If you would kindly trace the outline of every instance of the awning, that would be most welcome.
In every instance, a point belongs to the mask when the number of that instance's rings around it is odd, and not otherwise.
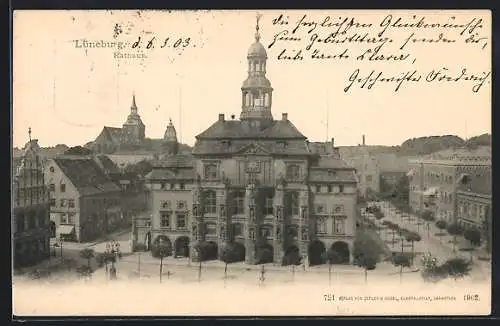
[[[438,189],[435,187],[431,187],[433,188],[430,188],[424,191],[423,194],[425,196],[435,196],[437,193]]]
[[[406,174],[407,177],[410,177],[414,175],[415,174],[415,170],[414,169],[410,169]]]
[[[57,227],[56,233],[60,235],[66,235],[71,234],[74,230],[74,225],[59,225],[61,226]]]
[[[469,180],[469,175],[464,173],[462,173],[457,180],[457,183],[464,183],[464,184],[468,182]]]

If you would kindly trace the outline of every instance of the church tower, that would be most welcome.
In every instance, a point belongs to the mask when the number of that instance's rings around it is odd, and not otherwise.
[[[133,94],[132,103],[130,110],[131,111],[127,118],[126,122],[123,124],[122,135],[122,144],[127,146],[128,145],[133,145],[137,146],[141,145],[144,141],[145,137],[145,126],[142,121],[138,113],[138,109],[136,103],[135,94]]]
[[[173,124],[171,119],[170,119],[164,135],[162,147],[163,147],[163,153],[169,155],[176,155],[178,152],[178,148],[179,146],[177,138],[176,130]]]
[[[255,41],[249,48],[247,57],[248,63],[248,76],[241,87],[242,93],[242,111],[240,117],[241,120],[248,120],[255,124],[264,126],[274,119],[271,112],[272,98],[272,89],[270,81],[266,77],[266,69],[267,53],[264,47],[260,42],[259,24],[260,16],[258,16],[256,26]]]

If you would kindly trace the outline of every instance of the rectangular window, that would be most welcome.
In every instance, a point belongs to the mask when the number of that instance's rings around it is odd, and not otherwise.
[[[291,211],[292,215],[298,215],[300,214],[299,209],[299,196],[297,192],[292,192],[290,198],[291,196]]]
[[[50,205],[51,207],[55,207],[56,205],[56,199],[55,198],[51,198],[50,201]]]
[[[327,226],[326,219],[322,218],[318,218],[316,221],[317,233],[320,234],[326,234],[327,232]]]
[[[344,191],[344,185],[339,185],[339,193],[343,193]]]
[[[60,184],[60,190],[61,192],[65,192],[66,190],[66,185],[64,184]]]
[[[49,184],[49,191],[53,191],[51,192],[55,191],[55,184]]]
[[[211,190],[207,191],[206,190],[205,201],[205,213],[214,214],[217,212],[216,201],[216,195],[215,191]]]
[[[66,214],[61,214],[60,218],[61,220],[60,224],[67,224],[68,222],[68,218]]]
[[[345,218],[334,218],[334,233],[337,234],[345,234]]]
[[[170,213],[168,212],[161,212],[160,215],[160,227],[163,228],[169,228],[170,226]]]
[[[328,193],[331,193],[332,191],[332,185],[328,185],[327,188]]]
[[[288,166],[287,167],[286,174],[288,179],[293,180],[298,180],[300,177],[300,166],[295,164],[293,164]]]
[[[204,168],[204,173],[205,179],[210,180],[216,180],[217,178],[218,173],[217,172],[218,168],[217,165],[213,164],[207,164]]]
[[[183,189],[184,191],[185,187],[184,183],[180,183],[179,186],[182,191]]]
[[[178,229],[182,229],[186,228],[186,218],[185,214],[177,214],[177,223],[176,225]]]
[[[260,229],[260,236],[266,238],[270,237],[271,236],[271,232],[270,228],[266,227],[264,227]]]
[[[68,206],[69,208],[73,208],[75,207],[75,203],[73,199],[69,199],[68,202]]]
[[[175,189],[175,184],[170,184],[170,188],[171,190]]]
[[[273,209],[273,197],[266,197],[265,201],[264,214],[267,215],[273,215],[274,210]]]
[[[161,190],[166,189],[166,184],[164,183],[160,183],[160,189],[163,189]]]
[[[248,183],[251,184],[256,184],[258,180],[257,174],[255,173],[248,173]]]
[[[66,207],[66,199],[61,199],[60,202],[60,207]]]
[[[316,185],[316,193],[320,193],[321,191],[321,186],[320,185]]]
[[[372,180],[372,175],[366,175],[366,182],[371,182]]]
[[[325,213],[325,208],[323,204],[317,204],[315,208],[317,214],[321,214]]]
[[[243,214],[244,212],[244,198],[245,194],[244,191],[239,191],[235,194],[234,203],[234,214]]]
[[[75,214],[73,213],[69,213],[68,216],[68,220],[67,218],[68,224],[74,224],[75,222]]]

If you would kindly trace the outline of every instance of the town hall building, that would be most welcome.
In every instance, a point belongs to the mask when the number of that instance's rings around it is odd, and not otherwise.
[[[254,41],[247,53],[248,75],[241,88],[241,112],[238,119],[220,114],[214,123],[198,135],[191,154],[179,154],[175,145],[175,130],[170,122],[165,139],[165,156],[157,162],[146,178],[149,186],[152,216],[148,231],[136,237],[135,241],[154,245],[162,241],[172,245],[174,256],[196,255],[196,243],[210,242],[219,254],[226,243],[239,246],[244,260],[250,264],[258,263],[258,252],[264,248],[271,252],[274,263],[281,263],[284,256],[294,252],[307,259],[312,263],[318,263],[325,252],[331,248],[339,254],[341,263],[351,263],[356,224],[357,177],[354,168],[347,165],[341,158],[332,141],[320,145],[310,142],[294,125],[285,112],[280,119],[274,119],[272,112],[273,88],[266,76],[267,66],[267,53],[260,40],[258,23]]]

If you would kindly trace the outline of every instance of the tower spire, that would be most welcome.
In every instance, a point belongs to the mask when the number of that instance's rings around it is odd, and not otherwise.
[[[29,140],[31,143],[31,127],[29,127],[28,132],[29,136]]]
[[[256,29],[255,38],[256,42],[259,42],[260,40],[259,26],[259,22],[262,16],[262,14],[258,13],[256,15]]]
[[[134,113],[138,112],[137,111],[137,107],[135,97],[135,92],[134,90],[132,100],[131,111]]]

